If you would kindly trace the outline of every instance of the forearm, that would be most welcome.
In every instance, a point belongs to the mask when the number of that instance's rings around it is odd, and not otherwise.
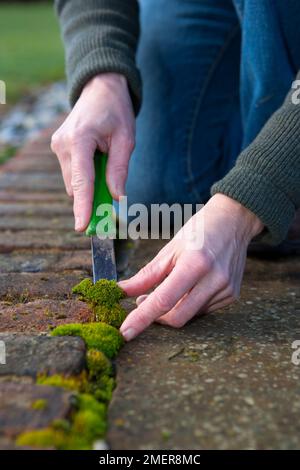
[[[271,117],[253,143],[241,153],[234,168],[221,180],[212,187],[212,194],[221,193],[226,195],[237,201],[254,213],[261,220],[268,231],[266,239],[275,244],[283,240],[293,219],[296,210],[300,205],[300,104],[292,104],[292,89],[281,108]]]
[[[61,26],[66,55],[66,66],[71,105],[74,105],[86,83],[93,77],[103,72],[112,72],[124,75],[127,79],[135,111],[138,112],[141,100],[141,84],[140,75],[135,64],[135,56],[139,33],[139,17],[137,0],[55,0],[55,5]]]

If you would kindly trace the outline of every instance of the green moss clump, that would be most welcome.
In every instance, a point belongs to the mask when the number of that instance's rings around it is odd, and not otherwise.
[[[102,403],[98,402],[92,395],[88,394],[82,394],[78,396],[79,400],[79,410],[76,414],[74,420],[73,426],[72,428],[74,433],[80,435],[84,435],[88,442],[92,442],[97,438],[104,436],[106,429],[106,406]]]
[[[103,375],[98,381],[97,383],[90,383],[89,386],[89,393],[92,393],[95,398],[100,401],[104,403],[109,403],[112,397],[113,391],[115,387],[115,380],[114,378],[107,375]]]
[[[54,448],[60,450],[69,450],[73,449],[82,450],[92,449],[92,445],[95,440],[104,437],[106,430],[106,405],[97,401],[93,396],[86,394],[79,394],[77,402],[77,410],[74,415],[72,424],[69,426],[65,420],[59,420],[62,422],[54,422],[50,427],[42,429],[24,432],[17,437],[16,444],[19,446],[25,446],[43,448]]]
[[[97,321],[102,322],[110,325],[116,328],[119,328],[125,319],[127,315],[127,313],[125,309],[119,304],[115,304],[114,306],[108,308],[108,307],[103,305],[97,306],[94,308],[96,322]]]
[[[102,305],[107,307],[111,307],[118,303],[121,299],[125,297],[124,291],[120,288],[116,282],[112,280],[102,279],[93,284],[90,279],[85,279],[72,288],[72,292],[79,295],[80,299],[94,306]]]
[[[100,323],[74,324],[67,324],[56,327],[51,333],[54,336],[80,336],[85,342],[89,350],[90,348],[100,350],[110,358],[114,358],[124,342],[123,337],[117,329],[104,323],[98,322]]]
[[[55,386],[65,388],[65,389],[80,392],[86,391],[88,379],[87,378],[87,374],[84,372],[77,376],[67,376],[56,374],[50,376],[42,375],[38,376],[37,380],[37,384],[42,385]]]
[[[125,297],[124,291],[120,288],[116,282],[112,280],[102,279],[93,284],[90,279],[84,279],[72,289],[72,292],[79,295],[80,300],[87,302],[93,311],[95,320],[97,321],[106,323],[117,328],[119,328],[125,319],[127,314],[126,310],[120,305],[120,300]]]
[[[89,378],[92,380],[99,377],[100,375],[105,374],[112,375],[112,368],[111,363],[105,355],[101,351],[94,349],[89,349],[86,358],[87,362],[87,366],[89,371]]]
[[[35,410],[43,410],[47,408],[48,403],[46,399],[37,399],[32,403],[31,408]]]

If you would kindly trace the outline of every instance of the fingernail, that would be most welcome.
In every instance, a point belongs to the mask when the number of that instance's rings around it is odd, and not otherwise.
[[[138,306],[149,296],[145,294],[146,295],[143,295],[139,296],[136,300],[136,305]]]
[[[82,221],[80,217],[76,217],[75,220],[75,230],[80,230],[82,225]]]
[[[136,331],[132,328],[130,328],[126,329],[123,333],[122,331],[121,333],[126,341],[129,341],[133,339],[136,335]]]

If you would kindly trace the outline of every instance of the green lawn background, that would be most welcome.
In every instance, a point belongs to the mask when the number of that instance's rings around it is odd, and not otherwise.
[[[58,21],[54,13],[53,2],[45,3],[20,3],[9,2],[0,4],[0,79],[6,82],[7,105],[12,105],[21,97],[38,86],[60,79],[64,78],[64,60],[63,49],[59,31]]]

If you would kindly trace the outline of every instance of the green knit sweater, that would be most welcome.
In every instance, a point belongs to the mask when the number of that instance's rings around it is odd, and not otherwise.
[[[295,214],[296,209],[300,207],[300,104],[292,104],[292,90],[281,107],[269,120],[252,144],[241,153],[234,168],[220,181],[213,185],[211,193],[223,193],[236,200],[256,214],[264,224],[267,230],[264,239],[275,245],[284,239]],[[138,6],[137,0],[55,0],[56,9],[60,20],[66,51],[66,65],[71,104],[74,105],[86,83],[95,75],[105,72],[113,72],[123,74],[127,79],[136,113],[138,113],[141,103],[141,78],[135,63],[135,56],[139,33]]]

